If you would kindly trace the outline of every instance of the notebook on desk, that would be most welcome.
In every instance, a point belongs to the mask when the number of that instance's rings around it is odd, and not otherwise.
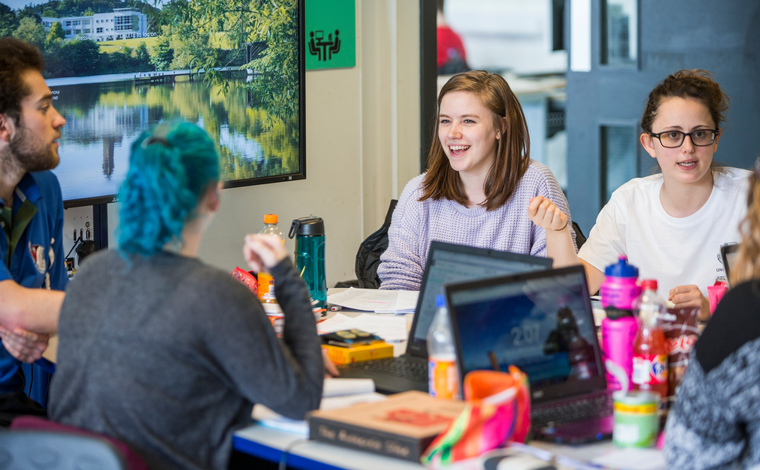
[[[528,375],[532,400],[531,414],[534,437],[565,442],[587,442],[611,436],[613,423],[611,394],[607,389],[601,350],[598,342],[584,268],[580,266],[565,268],[449,284],[445,288],[457,353],[460,379],[471,370],[492,369],[507,370],[510,365],[516,366]]]
[[[435,296],[443,292],[442,288],[444,283],[538,270],[544,270],[551,267],[551,260],[547,258],[530,256],[494,250],[457,245],[434,241],[431,244],[413,320],[408,339],[406,353],[399,357],[339,366],[341,377],[366,377],[373,378],[378,392],[387,394],[413,390],[427,391],[427,332],[435,314]]]

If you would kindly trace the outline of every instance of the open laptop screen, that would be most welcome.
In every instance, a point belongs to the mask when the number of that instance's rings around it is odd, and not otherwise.
[[[443,284],[452,282],[477,279],[499,275],[515,274],[530,271],[545,270],[551,267],[551,259],[482,248],[479,248],[433,241],[430,248],[424,276],[420,292],[408,348],[413,353],[425,356],[427,332],[435,314],[435,297],[443,292]]]
[[[730,286],[730,274],[738,256],[738,250],[740,246],[739,244],[730,244],[726,245],[721,245],[721,256],[725,271],[726,281]]]
[[[446,290],[462,378],[467,372],[478,369],[498,369],[506,371],[510,365],[515,365],[528,375],[534,400],[549,399],[606,388],[601,354],[592,315],[584,269],[580,266],[567,268],[447,285]]]

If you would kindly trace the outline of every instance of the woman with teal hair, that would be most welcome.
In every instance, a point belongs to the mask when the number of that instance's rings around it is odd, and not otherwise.
[[[225,272],[206,265],[197,258],[200,242],[220,204],[220,167],[216,145],[206,132],[190,123],[175,122],[158,125],[143,133],[132,146],[129,171],[118,195],[121,203],[119,248],[90,256],[69,286],[60,316],[58,366],[50,398],[50,417],[54,420],[117,438],[141,454],[151,468],[227,469],[234,431],[250,422],[253,403],[260,403],[290,418],[303,419],[305,412],[319,407],[323,380],[323,360],[307,291],[279,239],[257,235],[247,235],[242,251],[251,270],[268,269],[276,279],[276,295],[285,313],[284,337],[279,341],[255,295]]]

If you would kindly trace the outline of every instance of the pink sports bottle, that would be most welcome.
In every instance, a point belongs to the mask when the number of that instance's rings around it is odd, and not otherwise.
[[[625,371],[630,385],[633,369],[633,345],[638,329],[638,322],[636,318],[632,316],[624,316],[616,319],[604,318],[601,325],[602,335],[602,350],[605,361],[611,361],[620,366]],[[608,371],[606,373],[608,389],[615,390],[619,390],[623,387],[619,380]]]
[[[626,255],[621,255],[617,263],[608,266],[605,270],[605,278],[600,288],[601,304],[607,313],[609,318],[616,318],[619,316],[627,316],[632,315],[632,303],[640,294],[641,290],[637,283],[638,273],[638,268],[628,263]],[[618,309],[623,312],[617,313]]]
[[[612,361],[625,371],[630,384],[633,367],[633,345],[638,329],[638,322],[632,312],[632,302],[640,293],[640,288],[636,283],[638,276],[638,269],[628,263],[626,256],[621,256],[616,264],[608,266],[605,270],[605,279],[600,288],[601,303],[605,310],[607,317],[603,319],[601,327],[602,341],[602,348],[605,361]],[[608,371],[606,375],[609,389],[620,390],[623,385]]]

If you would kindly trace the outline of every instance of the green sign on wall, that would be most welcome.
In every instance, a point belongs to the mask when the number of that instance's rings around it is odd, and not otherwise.
[[[305,49],[304,53],[306,58],[305,69],[310,70],[347,67],[354,67],[356,63],[355,0],[305,0]]]

